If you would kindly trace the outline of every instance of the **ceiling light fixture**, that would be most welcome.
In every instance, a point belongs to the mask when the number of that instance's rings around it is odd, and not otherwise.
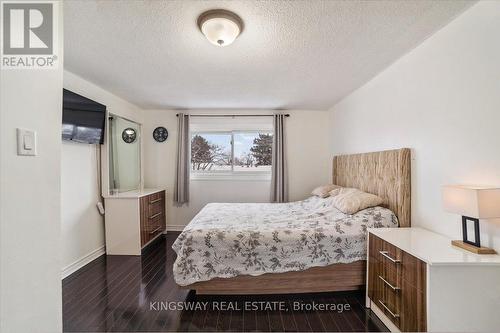
[[[243,29],[243,23],[240,17],[236,14],[230,11],[222,9],[217,9],[213,10],[210,10],[203,13],[198,17],[197,23],[200,30],[212,44],[222,47],[229,45],[236,39]]]

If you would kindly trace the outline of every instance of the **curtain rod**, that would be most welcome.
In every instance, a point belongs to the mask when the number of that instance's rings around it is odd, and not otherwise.
[[[193,117],[270,117],[275,115],[263,114],[237,114],[239,115],[233,114],[214,115],[212,114],[196,114],[192,115],[189,116]],[[285,117],[290,117],[290,114],[284,114]],[[177,118],[179,115],[180,114],[176,114]]]

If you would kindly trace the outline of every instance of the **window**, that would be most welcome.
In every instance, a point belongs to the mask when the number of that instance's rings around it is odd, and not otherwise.
[[[259,131],[253,131],[191,132],[191,171],[194,176],[200,175],[202,176],[229,175],[233,176],[256,175],[270,175],[271,171],[272,147],[273,134],[269,130]]]
[[[191,141],[191,161],[192,171],[201,172],[232,171],[232,133],[193,133]]]

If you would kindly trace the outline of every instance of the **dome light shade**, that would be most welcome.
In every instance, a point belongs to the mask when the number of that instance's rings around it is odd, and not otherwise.
[[[213,10],[210,10],[201,14],[198,19],[198,27],[208,40],[213,44],[221,47],[229,45],[234,42],[234,41],[242,31],[243,25],[241,18],[233,12],[221,9],[217,9]]]

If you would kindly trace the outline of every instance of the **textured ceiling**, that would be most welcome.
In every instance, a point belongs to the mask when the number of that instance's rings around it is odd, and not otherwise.
[[[145,108],[241,108],[328,109],[344,96],[363,84],[471,5],[471,1],[313,1],[111,1],[73,0],[64,2],[65,68],[133,103]],[[211,45],[198,30],[195,20],[202,11],[215,8],[229,9],[241,16],[245,25],[244,31],[232,45],[222,48]]]

